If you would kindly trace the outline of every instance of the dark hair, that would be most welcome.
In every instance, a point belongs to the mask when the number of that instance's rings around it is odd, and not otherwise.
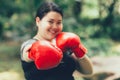
[[[36,15],[37,18],[38,16],[41,20],[48,12],[53,11],[60,13],[63,18],[63,13],[61,8],[56,4],[53,2],[45,2],[41,4],[38,9]]]

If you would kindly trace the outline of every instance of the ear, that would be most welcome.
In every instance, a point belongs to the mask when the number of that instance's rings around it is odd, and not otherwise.
[[[40,18],[38,17],[36,17],[36,23],[37,27],[40,21]]]

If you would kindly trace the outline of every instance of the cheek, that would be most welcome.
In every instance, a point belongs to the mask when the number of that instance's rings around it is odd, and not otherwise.
[[[59,28],[60,33],[63,29],[63,26],[61,25]]]
[[[39,26],[41,30],[41,31],[48,30],[49,29],[49,25],[48,24],[44,22],[45,23],[43,23]]]

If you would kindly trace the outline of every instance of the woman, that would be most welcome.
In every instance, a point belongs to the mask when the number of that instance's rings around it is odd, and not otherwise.
[[[88,57],[84,54],[82,58],[79,58],[77,57],[68,50],[69,51],[62,51],[63,53],[61,58],[60,63],[55,66],[48,69],[38,69],[36,65],[35,60],[31,58],[30,54],[30,49],[35,42],[40,41],[46,41],[56,46],[58,46],[56,42],[56,36],[62,32],[63,25],[62,23],[63,15],[62,11],[59,6],[52,2],[45,2],[39,7],[36,16],[36,21],[37,29],[38,29],[37,33],[33,38],[33,39],[28,40],[23,43],[21,47],[21,59],[22,65],[26,80],[74,80],[73,73],[76,69],[81,73],[87,75],[91,75],[93,72],[92,66],[91,62]],[[32,56],[33,58],[33,53]]]

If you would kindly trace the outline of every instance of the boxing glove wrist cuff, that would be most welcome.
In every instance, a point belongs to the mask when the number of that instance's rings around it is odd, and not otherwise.
[[[82,58],[83,58],[86,53],[87,53],[87,49],[82,45],[79,45],[79,47],[72,50],[75,54],[77,56],[75,57]]]
[[[82,60],[85,56],[85,55],[81,57],[78,57],[79,60]]]

